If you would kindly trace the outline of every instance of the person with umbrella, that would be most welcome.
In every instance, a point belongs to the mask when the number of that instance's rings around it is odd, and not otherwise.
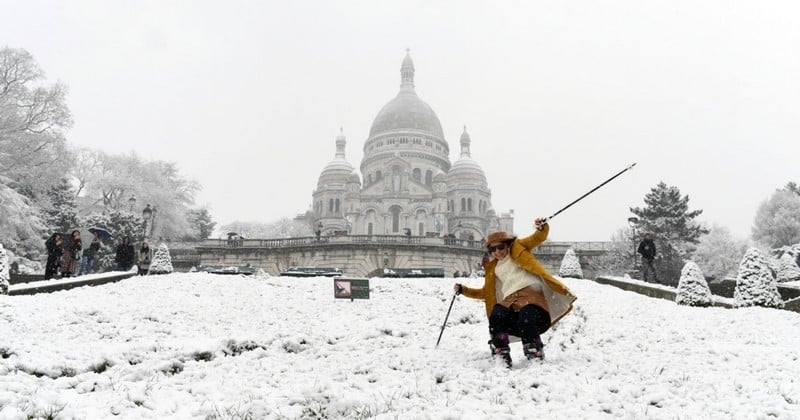
[[[97,254],[100,248],[100,240],[97,231],[89,230],[92,234],[93,238],[89,247],[83,253],[79,270],[77,275],[91,274],[95,263]]]
[[[107,230],[101,227],[93,226],[88,229],[89,233],[96,234],[100,241],[106,241],[112,238],[112,237],[111,233]]]

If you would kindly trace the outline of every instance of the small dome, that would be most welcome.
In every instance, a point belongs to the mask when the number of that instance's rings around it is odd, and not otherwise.
[[[454,163],[453,164],[447,176],[449,184],[458,184],[462,183],[487,185],[486,176],[480,164],[470,158],[463,157]]]
[[[461,156],[451,167],[448,173],[448,181],[451,185],[462,184],[478,184],[483,186],[487,185],[485,174],[481,166],[471,158],[470,147],[471,140],[465,126],[460,139],[461,149]]]
[[[350,179],[356,168],[345,159],[345,151],[346,139],[343,133],[343,129],[340,129],[340,133],[336,140],[336,153],[334,159],[327,164],[321,173],[318,182],[319,188],[325,185],[340,184],[346,184]]]

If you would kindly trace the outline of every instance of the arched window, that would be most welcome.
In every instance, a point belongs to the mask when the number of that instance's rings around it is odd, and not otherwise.
[[[461,200],[461,211],[466,211],[466,199],[462,197]]]
[[[420,182],[421,180],[421,170],[418,168],[414,168],[412,172],[412,176],[414,180]]]
[[[372,235],[373,233],[373,223],[371,222],[367,224],[367,235]]]
[[[468,198],[467,201],[467,210],[471,212],[472,212],[473,208],[473,205],[472,198]]]
[[[340,199],[338,198],[336,199],[335,200],[335,204],[334,211],[335,213],[339,213],[340,211]]]
[[[427,172],[426,170],[425,180],[425,184],[429,186],[433,185],[432,184],[432,171],[428,170]]]
[[[331,212],[333,212],[334,206],[334,201],[335,200],[331,199],[329,201],[328,211]]]
[[[399,232],[399,228],[401,208],[400,207],[395,205],[395,206],[390,207],[389,211],[390,211],[392,219],[392,232],[395,233]]]
[[[419,236],[424,236],[425,232],[424,227],[424,223],[420,222],[418,225]]]
[[[377,172],[376,170],[376,181],[381,180],[382,178],[382,173],[379,169]]]

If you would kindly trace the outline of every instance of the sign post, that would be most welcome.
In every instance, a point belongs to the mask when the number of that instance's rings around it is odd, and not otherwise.
[[[334,277],[334,297],[337,299],[349,299],[352,301],[355,299],[369,299],[369,279],[365,278]]]

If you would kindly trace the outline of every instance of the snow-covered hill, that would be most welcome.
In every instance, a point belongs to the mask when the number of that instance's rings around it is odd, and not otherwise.
[[[0,419],[23,419],[29,417],[150,419],[177,418],[419,418],[444,419],[527,418],[569,419],[586,418],[665,419],[688,418],[800,418],[800,313],[760,308],[729,309],[684,307],[583,280],[565,279],[578,298],[574,311],[544,336],[547,357],[544,363],[523,361],[520,343],[512,344],[513,368],[509,370],[489,357],[487,324],[482,303],[458,296],[438,349],[434,347],[452,295],[452,279],[372,279],[370,300],[334,300],[332,278],[249,278],[196,273],[130,278],[119,283],[30,296],[0,296]]]

